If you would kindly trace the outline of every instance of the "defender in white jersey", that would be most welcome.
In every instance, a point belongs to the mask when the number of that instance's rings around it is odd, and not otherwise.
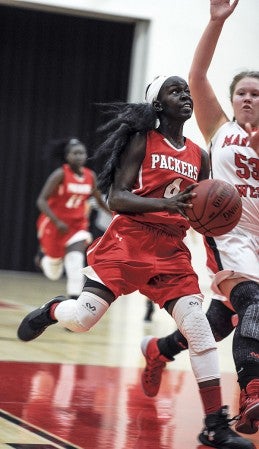
[[[235,429],[247,434],[257,432],[259,424],[259,157],[259,71],[246,71],[236,74],[230,86],[230,98],[234,114],[234,121],[230,120],[223,110],[207,78],[207,73],[225,20],[231,15],[238,3],[224,0],[210,0],[210,20],[197,46],[189,75],[189,83],[194,102],[194,109],[197,122],[206,142],[210,148],[212,177],[227,181],[236,187],[242,200],[243,212],[239,223],[234,230],[220,237],[214,238],[213,250],[217,258],[219,270],[214,278],[213,289],[227,297],[238,316],[238,321],[233,338],[233,353],[240,389],[240,417]]]
[[[232,14],[238,4],[238,0],[231,2],[227,0],[210,0],[210,20],[197,46],[189,75],[189,84],[194,103],[194,111],[198,125],[208,146],[211,160],[211,176],[228,182],[236,187],[242,200],[243,212],[239,223],[231,232],[219,237],[205,239],[208,249],[208,259],[207,264],[213,276],[213,291],[228,298],[230,310],[224,306],[227,302],[219,302],[213,298],[207,313],[208,318],[215,337],[218,341],[230,333],[233,328],[231,321],[235,312],[239,316],[233,339],[233,353],[240,389],[240,415],[235,429],[246,434],[257,433],[259,424],[259,181],[259,71],[244,71],[235,76],[230,87],[230,97],[235,117],[233,121],[228,118],[217,99],[207,77],[207,73],[225,20]],[[142,384],[147,395],[154,396],[158,391],[165,362],[172,360],[181,350],[186,348],[186,341],[179,331],[159,340],[151,337],[142,342],[142,349],[146,359],[146,366],[143,376]],[[216,414],[213,421],[205,420],[205,427],[200,436],[200,441],[204,444],[211,446],[213,437],[207,438],[217,427],[218,422]]]
[[[258,283],[259,281],[259,181],[259,158],[254,149],[249,146],[249,136],[245,129],[235,121],[231,122],[228,121],[222,124],[211,140],[210,149],[212,172],[212,177],[219,179],[226,180],[237,188],[242,201],[242,216],[237,226],[230,232],[222,236],[214,237],[217,252],[220,259],[219,267],[220,271],[216,274],[213,284],[213,290],[220,294],[222,291],[219,285],[225,279],[237,279],[241,277],[251,280]],[[251,111],[249,100],[244,100],[244,105],[243,110]],[[255,78],[259,88],[259,78]],[[228,295],[232,284],[232,282],[227,291]]]

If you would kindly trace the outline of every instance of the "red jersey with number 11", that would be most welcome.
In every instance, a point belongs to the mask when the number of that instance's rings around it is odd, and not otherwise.
[[[94,187],[93,172],[87,168],[82,168],[82,177],[74,173],[68,164],[64,164],[62,167],[64,171],[64,177],[63,181],[58,188],[56,192],[51,195],[48,200],[48,204],[51,209],[59,219],[67,223],[79,219],[85,218],[85,203],[91,195]]]

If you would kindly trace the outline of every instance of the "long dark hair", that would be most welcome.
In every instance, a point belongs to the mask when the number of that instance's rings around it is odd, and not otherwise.
[[[152,105],[147,103],[127,103],[118,102],[106,104],[97,104],[96,106],[100,109],[102,116],[108,120],[96,130],[98,133],[105,134],[105,138],[95,151],[92,161],[102,161],[102,167],[97,179],[99,189],[104,193],[108,193],[110,187],[113,182],[116,167],[118,167],[120,162],[120,157],[125,149],[132,135],[138,132],[145,133],[149,130],[155,129],[156,125],[157,117],[156,113]]]

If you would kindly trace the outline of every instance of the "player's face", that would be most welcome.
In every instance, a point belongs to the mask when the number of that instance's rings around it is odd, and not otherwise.
[[[162,114],[167,115],[174,119],[180,119],[183,121],[187,120],[191,117],[193,110],[193,102],[190,93],[189,87],[185,80],[181,78],[176,76],[172,76],[166,80],[159,92],[158,99],[163,109]]]
[[[232,103],[233,108],[235,117],[238,123],[242,126],[246,123],[250,123],[254,127],[258,127],[259,123],[259,79],[250,77],[246,77],[241,80],[237,83],[233,94]]]
[[[87,158],[87,154],[85,146],[81,144],[77,144],[72,146],[67,154],[67,163],[73,167],[80,167],[84,166],[85,163]]]

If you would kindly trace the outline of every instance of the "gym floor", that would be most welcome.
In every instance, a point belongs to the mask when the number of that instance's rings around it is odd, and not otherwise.
[[[0,296],[1,320],[0,337],[1,341],[0,352],[1,385],[0,406],[0,449],[12,448],[21,449],[50,449],[55,448],[78,449],[207,449],[196,440],[201,429],[203,416],[200,400],[195,381],[191,371],[187,351],[177,356],[175,361],[169,364],[164,373],[160,391],[156,398],[147,398],[142,392],[140,380],[144,362],[139,343],[145,335],[163,336],[175,330],[175,324],[165,312],[156,307],[152,322],[146,323],[143,319],[145,312],[145,298],[138,293],[121,297],[113,304],[100,322],[87,334],[73,334],[56,325],[50,327],[37,340],[27,343],[18,340],[16,334],[17,327],[26,313],[55,295],[65,293],[65,279],[52,283],[39,273],[0,271],[1,292]],[[219,352],[224,402],[229,405],[231,417],[238,413],[239,392],[231,352],[232,335],[219,344]],[[194,262],[200,278],[201,287],[205,295],[204,308],[208,305],[210,295],[209,282],[204,264],[199,237],[192,240]],[[259,433],[247,437],[259,448]]]

